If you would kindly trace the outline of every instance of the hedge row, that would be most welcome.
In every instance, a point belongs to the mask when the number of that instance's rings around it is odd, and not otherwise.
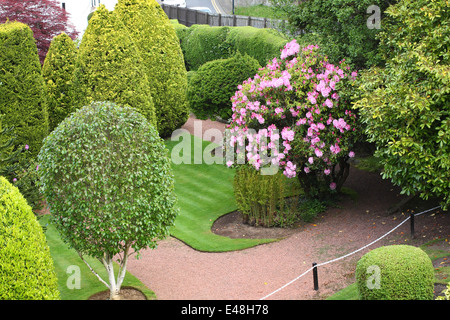
[[[261,66],[265,66],[267,62],[275,57],[279,56],[280,51],[289,40],[285,35],[273,29],[261,29],[249,26],[239,27],[212,27],[208,25],[194,25],[189,27],[179,24],[177,20],[170,20],[174,26],[181,45],[185,60],[186,66],[188,70],[197,70],[200,66],[209,61],[228,58],[238,52],[249,55],[257,60]]]

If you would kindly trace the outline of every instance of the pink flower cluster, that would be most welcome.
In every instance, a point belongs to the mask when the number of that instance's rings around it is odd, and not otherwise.
[[[331,168],[340,157],[354,157],[354,152],[348,149],[349,138],[355,131],[356,116],[349,110],[347,102],[341,100],[339,85],[346,85],[355,79],[356,73],[349,73],[348,68],[342,63],[338,66],[328,63],[327,58],[321,58],[318,53],[318,46],[311,45],[301,49],[294,39],[286,45],[281,53],[281,61],[275,58],[252,79],[245,80],[231,99],[233,112],[232,121],[229,127],[238,136],[234,139],[243,145],[248,141],[246,159],[257,169],[266,164],[277,165],[284,169],[284,174],[288,177],[295,177],[300,169],[306,173],[319,170],[326,176],[331,175]],[[270,154],[269,160],[265,162],[260,153]],[[257,132],[249,128],[265,127]]]

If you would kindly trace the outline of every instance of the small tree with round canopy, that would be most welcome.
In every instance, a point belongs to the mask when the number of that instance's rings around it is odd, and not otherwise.
[[[49,205],[53,221],[63,240],[79,253],[84,262],[85,255],[97,258],[105,267],[108,273],[109,283],[103,279],[88,265],[93,272],[110,290],[110,299],[117,299],[126,271],[128,257],[144,248],[155,248],[158,240],[168,235],[168,229],[173,223],[177,213],[175,205],[174,181],[166,148],[156,129],[139,113],[131,107],[122,107],[110,102],[95,102],[80,109],[61,122],[57,128],[44,140],[44,144],[38,157],[41,189]],[[116,277],[113,267],[115,259],[119,264],[119,270]]]

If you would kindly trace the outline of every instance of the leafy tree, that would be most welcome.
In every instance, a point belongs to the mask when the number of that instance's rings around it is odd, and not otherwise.
[[[0,0],[0,23],[4,23],[8,18],[11,22],[15,20],[26,24],[32,29],[37,45],[41,64],[43,63],[50,44],[54,36],[64,32],[74,39],[78,36],[78,32],[68,21],[69,17],[68,13],[62,8],[58,1],[54,0]]]
[[[76,54],[76,46],[73,40],[65,33],[62,33],[53,39],[43,65],[42,69],[42,73],[45,83],[45,92],[47,103],[49,118],[49,131],[52,131],[73,109],[74,103],[72,100],[73,96],[71,94],[73,73],[75,68]]]
[[[403,0],[386,11],[389,20],[385,21],[383,31],[380,35],[381,42],[380,49],[387,62],[385,68],[373,68],[363,73],[360,83],[358,101],[354,104],[360,113],[369,141],[375,143],[377,148],[375,155],[380,158],[384,168],[383,177],[402,187],[402,193],[412,196],[417,195],[425,199],[431,196],[441,198],[444,207],[449,206],[450,200],[450,85],[450,13],[448,1],[442,0]]]
[[[25,24],[18,22],[8,22],[0,25],[0,111],[3,115],[2,121],[5,127],[14,127],[17,138],[15,141],[15,148],[21,148],[28,144],[30,148],[30,156],[36,156],[41,148],[43,138],[46,136],[48,128],[48,117],[45,100],[44,91],[44,82],[41,73],[41,67],[34,38],[31,29]]]
[[[152,124],[156,125],[155,110],[150,87],[145,68],[142,67],[142,58],[138,49],[124,25],[113,11],[109,12],[103,4],[94,13],[84,34],[78,52],[74,73],[73,98],[77,103],[76,108],[81,107],[95,101],[109,101],[133,107],[139,110]]]
[[[368,27],[368,21],[371,17],[372,11],[367,12],[370,6],[377,6],[380,10],[380,18],[384,18],[384,12],[391,3],[395,3],[397,1],[375,0],[362,0],[358,1],[350,0],[312,0],[304,1],[282,0],[271,0],[276,7],[286,12],[290,26],[294,29],[293,31],[303,30],[306,33],[299,35],[299,42],[308,42],[320,45],[321,49],[329,58],[331,63],[336,63],[345,58],[355,69],[362,69],[368,66],[382,64],[383,62],[377,54],[377,48],[379,41],[375,38],[381,29],[373,28],[369,20],[371,28]]]
[[[105,267],[108,273],[109,281],[104,280],[90,267],[93,272],[110,290],[111,299],[117,299],[125,274],[129,256],[147,247],[154,248],[158,240],[168,235],[168,229],[174,222],[177,212],[175,207],[174,180],[167,150],[156,129],[134,108],[119,106],[109,102],[95,102],[78,110],[62,121],[54,131],[46,138],[39,156],[39,174],[43,193],[50,207],[54,223],[63,240],[78,252],[83,261],[85,255],[97,258]],[[113,268],[114,260],[118,256],[119,270],[116,276]]]
[[[176,129],[182,126],[188,119],[189,113],[186,95],[187,85],[187,74],[184,64],[184,59],[176,33],[166,14],[155,0],[119,0],[114,11],[125,25],[131,37],[140,51],[143,63],[139,67],[145,67],[149,81],[156,112],[157,126],[161,136],[168,136]]]

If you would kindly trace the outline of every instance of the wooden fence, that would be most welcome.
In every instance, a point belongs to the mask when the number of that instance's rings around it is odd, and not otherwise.
[[[250,26],[258,28],[269,28],[276,29],[281,31],[287,22],[284,20],[279,20],[255,17],[234,15],[212,14],[193,9],[161,4],[161,6],[169,18],[170,19],[177,19],[179,23],[189,27],[194,24],[207,24],[211,26]]]

